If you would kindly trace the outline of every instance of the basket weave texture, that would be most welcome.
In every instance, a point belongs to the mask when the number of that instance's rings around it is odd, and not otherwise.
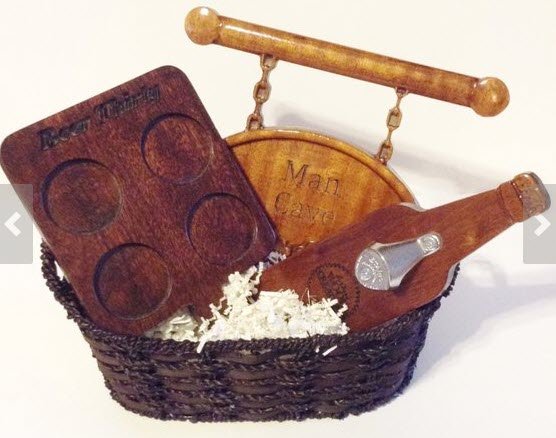
[[[360,333],[321,336],[299,339],[269,339],[249,341],[220,341],[207,343],[200,354],[196,352],[197,343],[154,339],[138,336],[113,334],[98,327],[86,316],[69,283],[58,276],[54,256],[44,243],[42,249],[42,269],[47,285],[68,313],[68,317],[76,322],[92,350],[112,397],[126,409],[145,416],[165,420],[214,421],[244,421],[299,420],[324,417],[341,418],[371,410],[389,401],[401,393],[410,382],[418,356],[424,344],[430,318],[439,307],[441,297],[423,307],[379,327]],[[457,267],[451,283],[442,296],[446,296],[452,290],[457,274]],[[327,356],[322,353],[335,346]]]

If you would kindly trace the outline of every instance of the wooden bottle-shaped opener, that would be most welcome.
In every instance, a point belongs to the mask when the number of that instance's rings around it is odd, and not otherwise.
[[[540,179],[534,173],[524,173],[492,190],[425,211],[410,205],[399,204],[373,212],[361,222],[347,227],[333,237],[305,249],[266,271],[261,278],[261,290],[295,289],[304,298],[319,299],[325,297],[333,297],[348,305],[346,321],[352,331],[361,331],[378,325],[424,305],[440,295],[450,281],[452,268],[462,259],[515,223],[523,221],[546,210],[550,204],[550,198]]]

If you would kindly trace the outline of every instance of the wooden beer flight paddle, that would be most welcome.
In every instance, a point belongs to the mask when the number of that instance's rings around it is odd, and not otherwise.
[[[420,211],[414,206],[399,204],[373,212],[362,221],[347,227],[333,237],[308,247],[279,264],[265,271],[261,279],[260,290],[294,289],[305,298],[318,299],[331,296],[348,305],[346,321],[352,331],[362,331],[381,324],[426,304],[440,295],[452,277],[451,272],[458,262],[515,223],[523,221],[548,209],[550,198],[541,180],[534,173],[524,173],[492,190],[425,211]],[[381,290],[370,289],[362,285],[381,284],[390,284]],[[383,245],[401,242],[401,245]],[[396,288],[396,280],[402,283]]]
[[[196,316],[210,316],[210,305],[221,297],[220,288],[231,271],[242,270],[264,258],[275,246],[275,232],[256,196],[226,144],[219,135],[196,92],[184,73],[173,67],[165,66],[150,72],[10,135],[0,148],[0,163],[12,183],[33,185],[33,197],[20,195],[65,274],[88,315],[98,326],[116,333],[142,334],[186,307]]]

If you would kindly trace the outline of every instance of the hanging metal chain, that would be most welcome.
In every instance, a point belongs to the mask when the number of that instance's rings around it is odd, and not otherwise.
[[[271,86],[269,82],[269,77],[270,73],[276,66],[278,59],[270,55],[263,54],[260,58],[260,64],[262,71],[262,77],[256,84],[253,91],[253,97],[255,101],[255,107],[253,113],[248,116],[246,127],[246,130],[254,130],[264,128],[263,123],[262,106],[270,98]]]
[[[402,117],[402,113],[400,107],[401,101],[408,93],[408,91],[404,89],[396,89],[397,100],[395,106],[389,111],[386,122],[388,130],[387,137],[381,144],[378,152],[375,156],[384,164],[386,164],[392,156],[393,152],[393,145],[391,139],[393,131],[400,127]]]

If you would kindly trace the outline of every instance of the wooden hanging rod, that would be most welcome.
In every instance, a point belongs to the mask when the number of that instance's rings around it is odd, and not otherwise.
[[[281,60],[391,87],[404,89],[411,93],[470,107],[480,116],[495,116],[504,110],[509,102],[509,92],[504,82],[494,77],[477,78],[409,62],[324,41],[306,37],[218,15],[214,10],[206,7],[199,7],[190,11],[185,20],[185,29],[190,39],[197,44],[216,44],[260,55],[264,54],[271,55]]]

